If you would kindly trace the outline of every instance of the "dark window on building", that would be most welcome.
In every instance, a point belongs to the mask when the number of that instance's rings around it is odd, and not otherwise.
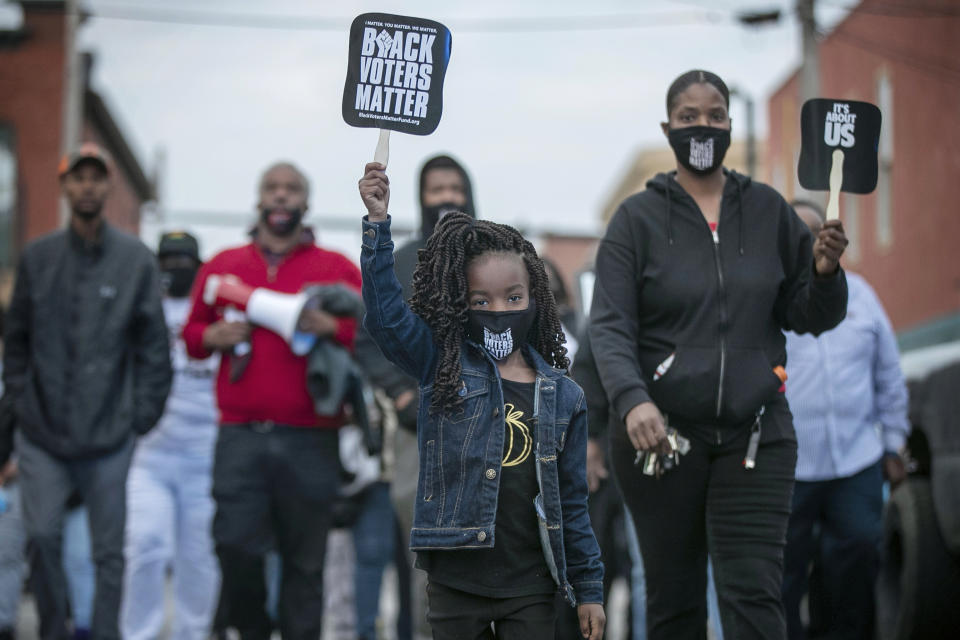
[[[881,249],[888,249],[894,243],[893,226],[893,192],[894,138],[893,134],[894,112],[893,84],[889,73],[884,69],[877,75],[876,86],[876,103],[881,111],[883,119],[878,148],[878,172],[877,195],[876,240]]]
[[[13,266],[16,212],[18,204],[18,171],[14,132],[11,126],[0,123],[0,268]]]

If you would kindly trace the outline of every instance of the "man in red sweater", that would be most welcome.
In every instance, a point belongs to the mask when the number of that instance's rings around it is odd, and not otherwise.
[[[262,555],[274,547],[282,557],[282,581],[278,614],[281,633],[286,640],[315,639],[321,636],[323,565],[331,505],[338,489],[339,459],[337,429],[344,422],[341,415],[317,416],[306,385],[307,358],[295,355],[286,341],[274,331],[224,317],[223,310],[207,305],[202,296],[208,276],[229,274],[252,286],[293,294],[310,285],[341,283],[360,291],[360,270],[346,256],[316,247],[312,233],[301,223],[308,206],[309,184],[303,173],[289,163],[278,163],[265,170],[259,186],[259,219],[250,244],[221,252],[200,268],[193,291],[193,308],[182,333],[190,356],[204,359],[216,351],[223,353],[216,387],[221,426],[215,451],[213,489],[216,506],[213,533],[223,578],[221,607],[225,607],[227,625],[236,628],[244,640],[267,640],[272,626],[265,609],[266,595]],[[319,310],[307,310],[301,319],[299,329],[351,347],[356,327],[355,320],[337,318]]]

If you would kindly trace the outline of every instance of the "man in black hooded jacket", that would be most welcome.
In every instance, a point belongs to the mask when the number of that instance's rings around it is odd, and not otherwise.
[[[88,511],[96,579],[91,636],[104,640],[120,637],[118,621],[124,563],[123,552],[126,478],[136,438],[150,430],[162,414],[172,378],[168,336],[161,299],[160,275],[154,255],[137,239],[107,224],[102,212],[111,188],[111,161],[100,147],[88,142],[62,159],[59,170],[60,186],[72,212],[67,227],[33,241],[22,253],[5,329],[4,380],[6,422],[15,422],[23,517],[27,535],[32,587],[40,621],[40,636],[45,640],[61,640],[68,637],[68,597],[61,552],[64,519],[68,498],[79,492]]]
[[[476,217],[470,178],[462,166],[450,156],[438,155],[427,160],[421,168],[419,182],[419,193],[421,212],[420,234],[395,251],[395,272],[402,287],[404,299],[409,300],[413,294],[413,276],[420,250],[424,248],[436,225],[443,216],[454,211],[460,211]],[[405,551],[412,523],[418,468],[418,455],[416,435],[418,400],[418,382],[405,374],[381,357],[366,360],[381,362],[381,367],[369,366],[367,372],[375,386],[383,388],[394,402],[400,423],[395,442],[396,458],[396,470],[391,492],[398,523],[402,553],[407,553],[408,560],[413,556]],[[401,611],[410,611],[414,629],[418,636],[429,636],[424,610],[425,574],[418,571],[413,574],[410,595],[415,601],[408,605],[401,585]],[[367,349],[378,349],[365,332],[358,331],[356,347],[359,356]],[[407,640],[410,636],[401,620],[398,640]]]

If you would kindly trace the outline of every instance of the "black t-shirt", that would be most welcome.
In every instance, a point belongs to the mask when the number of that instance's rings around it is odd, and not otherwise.
[[[431,581],[466,592],[489,597],[514,597],[555,592],[556,587],[546,563],[540,540],[539,525],[533,501],[539,492],[536,476],[536,453],[532,403],[535,384],[503,380],[505,433],[496,518],[494,547],[490,549],[460,549],[419,552],[417,565],[428,572]]]

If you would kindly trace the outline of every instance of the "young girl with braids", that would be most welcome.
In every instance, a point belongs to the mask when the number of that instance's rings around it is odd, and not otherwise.
[[[568,365],[563,334],[544,268],[532,245],[513,228],[453,212],[442,219],[419,256],[410,306],[405,303],[395,274],[388,214],[389,184],[384,165],[370,163],[358,186],[369,215],[363,221],[362,273],[367,329],[388,358],[420,382],[418,427],[420,466],[410,549],[418,552],[417,564],[428,572],[428,617],[435,639],[505,639],[532,640],[553,638],[556,592],[578,610],[581,634],[590,640],[600,640],[605,623],[602,601],[603,566],[587,512],[586,455],[586,407],[582,390],[564,373]]]

